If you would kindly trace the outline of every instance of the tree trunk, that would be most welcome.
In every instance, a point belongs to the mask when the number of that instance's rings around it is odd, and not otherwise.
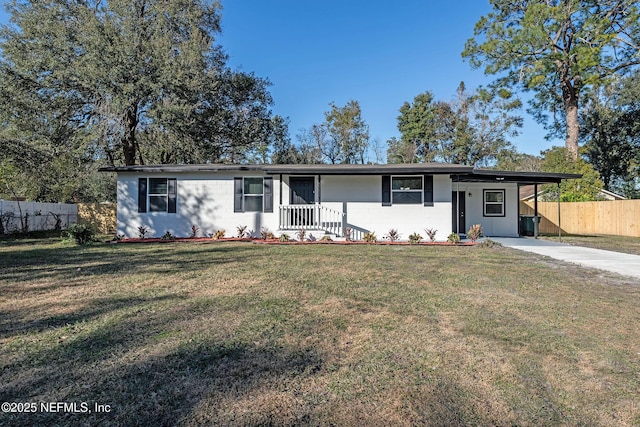
[[[579,145],[578,141],[579,133],[578,110],[578,98],[576,89],[572,86],[570,82],[564,82],[562,86],[562,92],[566,118],[566,136],[565,145],[569,156],[574,161],[578,159],[578,149]]]
[[[137,145],[135,139],[135,134],[138,122],[137,109],[137,104],[133,104],[126,109],[124,120],[124,134],[122,139],[122,143],[125,165],[128,166],[136,164],[136,157]]]

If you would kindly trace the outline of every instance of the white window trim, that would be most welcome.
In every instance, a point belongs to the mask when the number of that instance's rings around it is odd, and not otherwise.
[[[148,212],[153,213],[168,213],[169,207],[169,183],[168,178],[164,177],[149,177],[147,182],[148,182],[147,186],[148,190],[147,193],[147,200]],[[163,193],[151,193],[151,180],[164,180],[165,182],[166,191]],[[152,210],[151,197],[159,197],[164,197],[165,201],[165,210]]]
[[[503,189],[483,189],[483,217],[506,217],[506,191]],[[486,198],[486,193],[502,193],[502,202],[488,202]],[[502,206],[502,212],[498,214],[494,213],[487,213],[487,205],[498,205]]]
[[[394,205],[394,193],[399,193],[414,192],[420,194],[420,202],[412,203],[396,203],[399,205],[420,205],[424,204],[424,177],[421,175],[392,175],[390,183],[391,199],[391,205]],[[406,178],[415,179],[420,179],[421,187],[420,189],[403,189],[393,190],[393,182],[395,178],[402,179],[408,179]]]
[[[243,176],[242,190],[242,204],[243,212],[264,212],[264,176]],[[249,194],[245,193],[245,179],[260,179],[262,183],[261,184],[261,193],[257,194]],[[246,197],[262,197],[262,205],[260,211],[246,210]]]

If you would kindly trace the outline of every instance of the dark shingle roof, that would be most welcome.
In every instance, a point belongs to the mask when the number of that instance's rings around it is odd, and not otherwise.
[[[227,171],[261,171],[267,174],[311,175],[369,175],[392,174],[451,174],[454,181],[467,182],[512,182],[532,184],[537,183],[557,183],[564,179],[579,179],[581,175],[573,174],[542,172],[525,172],[499,171],[487,169],[475,169],[470,166],[440,163],[415,163],[413,164],[354,165],[340,164],[336,165],[328,164],[284,164],[280,165],[262,164],[208,164],[186,165],[143,165],[108,167],[100,168],[100,171],[116,172],[123,173],[127,172],[150,173],[216,172]]]

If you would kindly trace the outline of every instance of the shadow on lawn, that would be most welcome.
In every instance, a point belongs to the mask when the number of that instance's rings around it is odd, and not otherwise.
[[[255,390],[272,387],[285,380],[322,369],[323,361],[314,349],[277,345],[272,340],[262,344],[236,336],[233,330],[215,334],[195,335],[191,340],[183,330],[179,339],[172,339],[171,330],[181,330],[182,321],[198,314],[194,306],[176,301],[176,306],[167,305],[166,311],[143,302],[129,301],[134,314],[105,321],[89,332],[70,330],[65,340],[26,351],[9,363],[2,363],[3,380],[0,384],[0,402],[87,402],[93,410],[94,403],[110,405],[110,413],[45,413],[1,414],[0,425],[176,425],[185,417],[189,418],[200,405],[207,405],[206,417],[221,420],[228,414],[217,414],[219,401],[232,401]],[[296,407],[297,424],[305,422],[313,406]],[[104,311],[113,310],[121,305],[123,301],[113,301]],[[222,300],[212,304],[224,305]],[[232,304],[225,309],[231,310]]]
[[[185,297],[173,295],[167,295],[156,297],[96,298],[92,303],[82,309],[67,313],[42,318],[38,313],[49,307],[55,307],[62,304],[59,302],[40,305],[33,310],[0,311],[0,339],[18,335],[39,332],[46,329],[58,328],[79,323],[92,321],[99,317],[121,309],[152,304],[164,301],[175,301]]]
[[[0,289],[7,292],[30,292],[29,283],[38,280],[55,279],[59,282],[63,280],[77,279],[83,276],[105,275],[110,276],[133,272],[138,273],[148,272],[158,274],[173,273],[177,271],[202,269],[210,266],[236,262],[241,259],[246,262],[256,257],[264,257],[253,245],[210,245],[186,243],[182,244],[157,244],[142,248],[138,244],[131,248],[127,245],[114,245],[104,244],[98,245],[62,247],[58,246],[29,248],[24,246],[14,249],[0,252]],[[41,287],[32,289],[38,292],[50,289]],[[64,281],[52,287],[66,286]],[[2,285],[1,281],[8,281],[10,285]]]

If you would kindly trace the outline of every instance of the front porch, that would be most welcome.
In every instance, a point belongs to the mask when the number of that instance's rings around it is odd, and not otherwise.
[[[285,205],[279,207],[279,230],[283,231],[288,230],[300,230],[321,231],[328,234],[332,234],[338,237],[344,237],[344,232],[347,227],[346,220],[346,214],[341,210],[334,209],[322,204],[297,204],[295,205]]]

